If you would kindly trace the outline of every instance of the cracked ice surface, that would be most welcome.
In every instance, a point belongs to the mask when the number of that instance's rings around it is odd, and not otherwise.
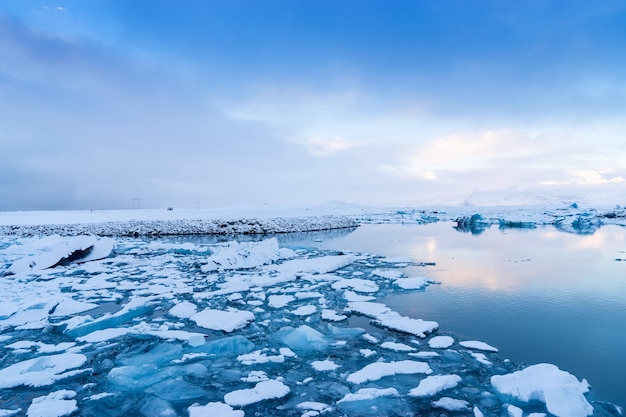
[[[15,268],[12,275],[0,276],[3,299],[0,309],[0,415],[57,416],[74,414],[84,416],[276,416],[406,416],[451,413],[463,416],[496,415],[521,409],[524,416],[540,413],[563,416],[609,415],[594,411],[585,398],[586,386],[569,373],[545,366],[527,367],[524,371],[498,356],[497,349],[481,341],[459,341],[456,337],[435,334],[439,325],[429,317],[404,317],[376,299],[396,291],[415,291],[416,301],[432,282],[427,277],[405,278],[403,268],[420,266],[412,260],[293,247],[279,247],[276,238],[253,242],[199,243],[170,239],[115,238],[113,251],[105,258],[60,264],[50,268]],[[0,265],[29,265],[36,247],[52,247],[55,257],[67,255],[67,244],[56,252],[51,239],[17,238],[8,238],[1,243]],[[73,250],[95,241],[79,239],[72,244]]]

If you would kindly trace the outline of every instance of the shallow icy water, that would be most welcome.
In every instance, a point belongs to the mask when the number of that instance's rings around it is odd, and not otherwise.
[[[556,231],[553,227],[499,230],[496,225],[479,235],[458,232],[452,223],[433,223],[425,225],[365,225],[350,234],[325,240],[317,245],[324,248],[344,249],[411,258],[420,261],[437,263],[421,271],[442,284],[428,287],[424,293],[396,293],[381,301],[404,315],[437,320],[441,331],[448,331],[463,337],[477,338],[498,347],[502,356],[519,363],[533,364],[543,362],[553,363],[581,378],[586,378],[592,387],[589,397],[626,405],[626,386],[624,382],[626,366],[626,261],[619,261],[626,257],[626,229],[618,226],[605,226],[592,235],[576,235]]]
[[[515,328],[522,337],[517,346],[522,353],[542,340],[523,333],[519,316],[538,295],[514,302],[523,304],[512,317],[510,301],[498,315],[484,309],[491,294],[523,294],[527,285],[500,279],[509,270],[539,264],[537,256],[511,248],[504,258],[490,254],[489,238],[503,239],[490,231],[479,237],[455,232],[448,223],[425,226],[364,226],[359,229],[269,237],[115,238],[113,251],[106,258],[83,263],[58,263],[56,257],[83,244],[83,238],[9,238],[0,245],[0,284],[5,298],[0,310],[0,416],[25,415],[29,417],[90,416],[294,416],[298,417],[331,416],[540,416],[547,412],[560,417],[588,416],[593,411],[585,399],[586,383],[578,381],[591,376],[550,358],[528,359],[501,346],[489,321],[494,315],[502,328]],[[599,320],[589,325],[579,322],[576,344],[599,338],[584,336],[607,321]],[[570,294],[545,279],[533,283],[539,293]],[[594,416],[619,416],[615,409],[592,401]],[[519,362],[554,362],[572,375],[549,365],[522,367]],[[520,236],[522,243],[529,234],[510,230],[506,236]],[[610,399],[598,388],[598,400]],[[111,247],[107,239],[97,245]],[[624,262],[613,261],[620,269]]]

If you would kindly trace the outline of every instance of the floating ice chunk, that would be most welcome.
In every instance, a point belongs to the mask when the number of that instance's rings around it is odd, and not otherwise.
[[[522,405],[535,401],[543,402],[546,406],[548,412],[558,417],[583,417],[592,415],[594,409],[583,396],[590,389],[586,380],[580,382],[572,375],[551,364],[544,363],[530,366],[522,370],[505,375],[495,375],[491,377],[491,384],[500,396],[507,401],[515,400]]]
[[[166,401],[179,401],[199,398],[204,397],[209,393],[205,389],[184,380],[173,378],[168,378],[145,389],[146,393],[152,394]]]
[[[426,397],[433,396],[447,389],[456,387],[461,380],[461,377],[457,375],[432,375],[434,376],[429,376],[420,381],[419,385],[417,387],[410,390],[408,395],[415,397]]]
[[[98,304],[78,301],[68,298],[62,298],[51,310],[50,316],[55,317],[59,317],[70,316],[94,309],[98,307]]]
[[[401,352],[407,352],[414,351],[417,349],[413,347],[402,343],[392,342],[385,342],[381,344],[382,349],[383,348]]]
[[[361,302],[372,301],[376,299],[376,297],[375,296],[367,295],[362,295],[358,294],[355,292],[350,290],[346,290],[343,294],[343,298],[347,301],[352,302]]]
[[[56,355],[43,356],[22,361],[0,370],[0,388],[11,388],[23,385],[37,387],[51,385],[59,380],[76,374],[76,372],[67,371],[81,366],[85,363],[87,359],[85,355],[74,353],[64,353]]]
[[[270,295],[268,298],[268,304],[270,307],[277,308],[282,308],[286,306],[291,302],[295,300],[295,297],[292,295],[279,294],[281,295]]]
[[[148,397],[140,408],[139,411],[143,416],[148,417],[152,417],[156,416],[161,417],[177,417],[178,415],[169,403],[163,399],[153,396]]]
[[[180,379],[182,381],[184,377],[191,376],[206,378],[208,374],[208,369],[203,365],[199,363],[193,364],[162,367],[151,364],[146,364],[138,366],[132,365],[112,368],[107,375],[107,381],[119,390],[127,392],[144,391],[149,387],[164,381]],[[167,387],[163,392],[167,393]]]
[[[349,279],[342,279],[338,280],[331,285],[332,288],[336,290],[340,290],[348,288],[358,292],[370,293],[374,293],[379,290],[379,286],[374,282],[369,280],[357,278],[353,278]]]
[[[39,353],[55,353],[65,351],[76,345],[76,343],[72,342],[63,342],[56,345],[41,343],[42,342],[24,341],[19,341],[8,345],[4,347],[16,350],[29,350],[33,348],[33,347],[37,349]]]
[[[267,271],[273,271],[283,274],[296,276],[300,276],[303,274],[326,274],[349,265],[355,262],[357,258],[352,255],[337,255],[333,256],[324,256],[315,258],[303,259],[297,259],[286,261],[278,265],[273,265],[265,267]]]
[[[327,309],[323,309],[321,313],[321,316],[323,320],[336,322],[346,320],[347,316],[338,314],[333,310]]]
[[[290,388],[279,380],[269,380],[257,383],[254,388],[239,390],[228,393],[224,396],[224,402],[229,405],[234,406],[244,406],[266,400],[281,398],[289,394]]]
[[[438,400],[433,402],[433,406],[451,411],[464,411],[469,410],[469,404],[467,401],[455,399],[448,397],[443,397]]]
[[[244,417],[245,413],[241,410],[234,410],[231,406],[221,402],[212,402],[202,406],[196,404],[188,407],[189,417]]]
[[[394,280],[394,284],[405,290],[411,290],[422,289],[429,285],[432,281],[425,277],[420,276],[418,277],[402,278],[398,278]]]
[[[429,348],[433,348],[444,349],[449,347],[453,345],[454,344],[454,340],[455,339],[450,336],[436,336],[432,338],[428,341]]]
[[[357,401],[372,400],[379,397],[386,396],[397,396],[399,395],[398,391],[394,388],[379,389],[377,388],[361,388],[355,393],[348,393],[341,399],[337,403]]]
[[[42,270],[60,265],[68,265],[75,262],[85,262],[105,258],[111,253],[114,243],[112,239],[108,238],[97,239],[96,237],[83,235],[71,237],[62,237],[55,235],[38,240],[22,248],[20,248],[30,254],[29,255],[14,261],[8,269],[7,272],[11,274]]]
[[[222,310],[206,309],[199,312],[190,317],[198,326],[213,330],[221,330],[227,332],[231,332],[246,326],[256,318],[251,311],[245,311],[231,308],[227,310]]]
[[[240,355],[251,351],[254,349],[254,345],[251,341],[244,337],[237,334],[236,336],[226,337],[220,339],[207,342],[200,346],[195,346],[189,349],[191,352],[201,352],[206,354],[223,356],[228,355]]]
[[[297,357],[297,354],[290,349],[285,347],[280,347],[279,350],[280,354],[286,357],[290,357],[293,358]]]
[[[270,379],[264,371],[250,371],[247,377],[244,377],[240,379],[245,382],[255,383],[263,381],[266,381]]]
[[[472,357],[473,357],[479,362],[485,365],[489,366],[493,365],[493,363],[487,359],[487,357],[482,353],[474,352],[476,353],[471,353]]]
[[[268,349],[259,350],[246,354],[239,355],[236,359],[245,365],[262,364],[271,362],[276,363],[283,363],[285,360],[285,356],[281,354],[279,355],[267,355],[264,351]]]
[[[304,410],[309,410],[317,412],[315,415],[332,411],[332,407],[326,403],[309,401],[305,401],[296,405],[296,408]]]
[[[483,342],[477,341],[463,341],[458,343],[464,347],[479,350],[494,352],[498,352],[498,349]]]
[[[197,310],[197,306],[189,301],[184,301],[179,303],[169,310],[168,314],[175,317],[183,319],[187,319],[196,314]]]
[[[377,362],[367,365],[360,370],[350,374],[347,378],[347,381],[356,384],[361,384],[370,381],[375,381],[388,376],[392,376],[398,374],[415,374],[419,373],[424,374],[429,374],[433,372],[427,363],[418,361],[404,360],[405,361],[389,362]]]
[[[376,354],[377,352],[373,350],[369,349],[360,349],[359,352],[363,357],[367,358],[371,356]]]
[[[308,316],[313,314],[317,312],[317,307],[313,305],[304,305],[306,306],[301,306],[290,312],[293,314],[299,316]]]
[[[207,264],[201,267],[202,272],[208,272],[222,270],[248,269],[270,264],[278,260],[281,255],[276,237],[259,242],[239,242],[233,241],[224,246],[216,246],[213,253],[207,261]]]
[[[120,337],[124,336],[133,332],[131,328],[106,328],[108,329],[97,330],[91,333],[76,338],[76,340],[80,342],[95,343],[106,341]]]
[[[69,415],[77,410],[77,401],[73,398],[76,396],[76,392],[69,390],[60,390],[51,393],[45,396],[37,397],[33,399],[31,404],[28,409],[27,414],[28,417],[60,417]]]
[[[523,410],[518,407],[509,404],[506,408],[507,416],[508,417],[523,417]]]
[[[484,417],[484,414],[476,405],[473,409],[473,411],[474,417]]]
[[[341,366],[330,360],[325,360],[321,361],[315,361],[311,362],[311,365],[315,370],[320,371],[332,371],[337,369]]]
[[[348,304],[347,310],[359,313],[376,319],[376,323],[381,326],[411,334],[421,337],[425,337],[427,333],[434,331],[438,328],[438,323],[433,321],[427,321],[420,319],[414,319],[400,315],[383,304],[371,302],[352,302]]]
[[[311,351],[315,350],[320,351],[326,350],[328,346],[328,342],[320,332],[306,325],[303,325],[295,329],[286,328],[280,329],[278,336],[281,341],[291,348],[297,351]]]
[[[393,279],[397,279],[403,277],[404,275],[402,272],[396,269],[389,270],[375,269],[376,270],[372,271],[372,275],[377,276],[382,278]]]
[[[20,408],[12,410],[4,409],[0,409],[0,417],[11,417],[17,415],[22,412],[22,409]]]

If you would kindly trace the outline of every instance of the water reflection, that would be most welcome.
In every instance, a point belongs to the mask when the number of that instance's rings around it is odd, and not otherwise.
[[[425,275],[443,284],[429,287],[425,292],[394,295],[382,301],[403,314],[439,322],[441,332],[449,331],[462,337],[482,340],[499,347],[503,355],[519,363],[554,363],[582,378],[587,378],[593,387],[591,398],[607,400],[622,405],[626,404],[626,387],[623,383],[623,371],[626,367],[626,280],[626,263],[614,260],[623,257],[626,246],[626,229],[616,226],[605,226],[591,234],[576,234],[559,232],[553,227],[530,229],[507,229],[487,228],[481,234],[459,233],[454,228],[455,223],[435,223],[426,225],[366,225],[349,234],[316,244],[322,248],[374,253],[392,257],[406,257],[423,262],[434,262],[435,266],[426,268],[408,267],[406,274]]]

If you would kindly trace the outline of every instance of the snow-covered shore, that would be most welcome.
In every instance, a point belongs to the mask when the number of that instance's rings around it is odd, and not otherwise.
[[[356,227],[360,224],[375,223],[426,223],[438,221],[456,221],[459,228],[476,233],[494,225],[504,228],[532,228],[551,224],[563,231],[577,233],[591,233],[603,225],[612,224],[626,226],[626,209],[619,206],[596,208],[573,205],[560,207],[536,206],[494,206],[488,207],[472,206],[412,208],[369,207],[338,203],[317,206],[269,207],[229,207],[221,209],[176,209],[44,211],[0,212],[0,235],[18,236],[75,235],[88,234],[102,236],[135,236],[212,234],[225,235],[248,234],[266,234],[316,231]]]

